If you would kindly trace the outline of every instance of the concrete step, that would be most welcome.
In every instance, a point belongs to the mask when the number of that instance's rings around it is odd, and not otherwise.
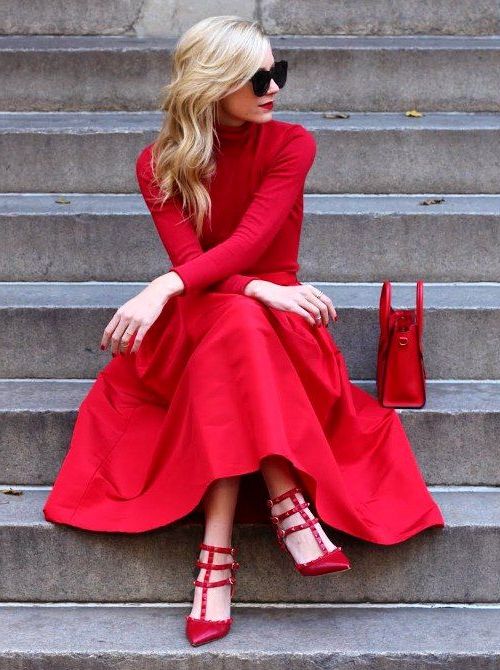
[[[405,541],[389,546],[366,542],[323,524],[324,529],[335,544],[342,546],[352,563],[351,571],[307,580],[296,571],[291,556],[278,547],[273,526],[269,523],[243,523],[234,525],[233,537],[241,567],[234,599],[239,602],[407,602],[500,603],[498,557],[500,549],[500,487],[429,487],[429,491],[440,507],[446,524],[444,528],[428,528]],[[0,601],[46,601],[136,602],[153,601],[177,602],[189,600],[192,594],[198,543],[203,535],[202,521],[192,521],[192,513],[172,524],[143,533],[99,533],[45,521],[42,510],[49,489],[12,487],[22,495],[0,495],[0,538],[3,544],[0,559]]]
[[[396,7],[392,0],[380,0],[373,2],[358,0],[325,2],[321,0],[286,0],[234,0],[228,7],[228,12],[249,19],[257,19],[267,34],[314,34],[318,35],[351,34],[411,34],[415,33],[481,35],[500,34],[500,17],[496,0],[483,0],[479,3],[472,0],[442,0],[438,3],[414,2],[410,0],[398,0]],[[76,0],[66,0],[63,13],[58,2],[44,2],[43,11],[33,14],[31,3],[12,0],[3,0],[0,10],[0,32],[7,34],[67,34],[72,35],[105,34],[160,35],[176,37],[196,22],[217,11],[205,2],[189,3],[150,0],[146,5],[140,0],[109,0],[105,3],[94,3],[90,12],[87,5]]]
[[[498,446],[497,437],[500,433],[500,381],[430,381],[427,386],[427,403],[422,409],[397,409],[409,438],[427,483],[434,485],[500,485],[500,472],[498,468]],[[79,405],[91,387],[94,380],[86,379],[65,380],[49,379],[2,379],[0,383],[0,424],[2,428],[0,458],[1,483],[21,485],[52,485],[68,448]],[[375,382],[353,379],[353,383],[376,397]]]
[[[311,111],[337,109],[356,111],[398,112],[416,107],[424,111],[500,111],[500,35],[466,36],[439,35],[366,36],[344,35],[288,35],[271,38],[275,58],[289,60],[289,80],[278,96],[279,106],[292,110]],[[64,36],[0,35],[0,109],[12,111],[58,111],[105,110],[138,111],[159,109],[161,88],[170,81],[171,60],[177,38],[118,36]],[[311,95],[311,66],[314,70],[314,81],[318,83]],[[76,80],[79,86],[67,85]]]
[[[100,344],[105,327],[120,306],[143,289],[147,283],[53,282],[0,282],[0,315],[3,324],[0,341],[3,356],[0,362],[0,378],[95,378],[98,372],[111,358],[109,351],[100,351]],[[499,342],[497,334],[500,330],[500,282],[478,283],[427,283],[424,287],[424,328],[423,349],[428,379],[448,379],[491,380],[500,378]],[[328,324],[329,331],[343,354],[352,378],[375,379],[379,328],[379,302],[381,283],[356,283],[312,282],[330,296],[339,313],[339,320]],[[393,283],[393,308],[415,308],[415,287],[413,283]],[[36,346],[32,346],[26,356],[26,335],[36,333]]]
[[[288,112],[276,113],[275,119],[301,124],[314,134],[318,147],[316,159],[306,181],[306,193],[390,193],[420,194],[425,193],[498,193],[498,156],[500,152],[500,113],[426,113],[422,118],[410,118],[401,113],[352,113],[348,119],[328,118],[319,113]],[[45,113],[5,113],[0,114],[0,145],[5,156],[15,157],[0,163],[0,192],[27,192],[136,193],[135,161],[141,149],[157,137],[163,115],[157,112]]]
[[[387,275],[394,281],[412,281],[419,275],[426,281],[495,281],[500,275],[500,195],[421,194],[417,195],[370,195],[356,194],[322,195],[306,194],[304,201],[304,219],[299,260],[303,281],[376,281]],[[50,193],[12,193],[0,195],[0,234],[2,238],[0,281],[148,281],[165,271],[165,252],[141,194],[65,194],[66,204],[58,204],[58,195]],[[421,205],[425,200],[443,198],[444,202],[430,206]]]
[[[245,670],[259,667],[268,670],[281,670],[286,667],[296,670],[327,670],[368,667],[372,670],[433,670],[443,669],[492,670],[500,664],[500,608],[481,605],[476,607],[422,606],[330,606],[232,605],[233,622],[229,635],[196,648],[191,646],[184,633],[184,616],[190,612],[191,605],[161,607],[156,604],[119,606],[71,605],[62,607],[44,603],[25,606],[14,604],[0,607],[0,670],[101,670],[118,667],[122,670],[196,670],[203,668]]]

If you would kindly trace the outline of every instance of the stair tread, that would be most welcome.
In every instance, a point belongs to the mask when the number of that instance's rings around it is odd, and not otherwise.
[[[24,282],[0,282],[0,309],[23,308],[89,308],[118,307],[145,287],[148,282],[108,282],[104,281],[72,282],[46,281]],[[500,309],[500,282],[424,282],[424,310],[436,309],[495,310]],[[312,282],[335,296],[335,306],[339,308],[372,309],[378,310],[381,286],[381,282]],[[415,308],[415,282],[392,282],[392,304],[394,308]]]
[[[81,401],[95,379],[40,379],[36,378],[14,379],[0,379],[0,412],[59,412],[76,411]],[[398,407],[397,412],[420,413],[441,413],[445,414],[470,412],[491,413],[500,413],[500,380],[427,380],[426,406],[416,409]],[[374,395],[376,391],[375,381],[351,379],[352,382]]]
[[[228,636],[200,648],[213,654],[218,651],[236,656],[240,664],[245,659],[255,662],[261,656],[266,659],[266,668],[280,668],[284,658],[295,658],[302,664],[309,657],[311,662],[325,654],[347,663],[371,660],[392,658],[391,668],[398,657],[413,657],[423,662],[427,655],[436,663],[466,656],[488,657],[490,663],[494,656],[500,656],[500,607],[424,606],[293,606],[265,605],[251,606],[232,603],[233,626]],[[85,605],[50,606],[38,604],[22,606],[8,604],[0,607],[0,654],[5,660],[9,655],[20,654],[28,656],[71,655],[73,669],[79,656],[84,667],[86,655],[101,658],[108,656],[126,658],[133,654],[141,655],[136,661],[145,663],[144,655],[180,659],[179,654],[186,650],[186,661],[195,653],[184,634],[184,617],[191,609],[189,605],[164,606],[146,604],[139,606],[121,605],[117,607]],[[318,660],[313,667],[327,667]]]
[[[353,215],[375,215],[384,214],[398,216],[410,215],[435,216],[455,214],[464,215],[500,216],[500,194],[459,194],[437,193],[407,194],[365,194],[361,193],[331,194],[320,194],[304,193],[304,213],[340,215],[344,218]],[[133,216],[150,214],[140,193],[65,193],[70,202],[64,205],[56,202],[60,194],[52,193],[1,193],[0,198],[0,217],[18,217],[30,215],[45,216],[69,216],[79,214],[91,214],[101,216]],[[421,206],[421,199],[433,197],[445,198],[444,202],[434,206]]]
[[[500,35],[445,35],[423,34],[391,35],[310,35],[289,34],[280,36],[270,35],[272,48],[289,49],[336,49],[355,50],[399,49],[411,50],[436,49],[452,50],[469,49],[496,50],[500,49]],[[83,51],[106,50],[136,50],[173,49],[178,38],[169,36],[100,35],[17,35],[0,35],[0,51],[57,51],[74,50]]]
[[[449,130],[462,132],[489,129],[497,131],[500,127],[500,112],[448,112],[426,111],[422,117],[416,118],[406,117],[403,112],[349,112],[349,118],[342,119],[324,117],[325,112],[308,112],[284,110],[273,112],[273,119],[281,121],[300,124],[310,131],[329,131],[334,132],[372,130],[412,130],[416,131],[429,130]],[[69,133],[123,132],[141,134],[146,131],[158,132],[164,114],[160,111],[116,111],[80,112],[76,111],[0,112],[0,133],[17,132],[24,134],[35,131],[53,134]]]
[[[500,525],[500,487],[478,487],[428,486],[429,490],[441,509],[446,522],[447,529],[475,527],[499,529]],[[15,490],[23,491],[23,495],[2,495],[2,505],[0,505],[0,527],[44,525],[48,527],[55,525],[45,520],[42,510],[43,504],[49,493],[51,487],[39,487],[33,488],[3,484],[0,490],[11,488]]]

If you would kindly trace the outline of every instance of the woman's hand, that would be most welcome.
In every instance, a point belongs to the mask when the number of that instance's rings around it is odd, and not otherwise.
[[[310,284],[304,284],[285,286],[264,280],[256,279],[248,283],[245,290],[245,294],[256,298],[268,306],[287,311],[294,312],[304,317],[311,325],[328,326],[330,316],[336,321],[338,316],[331,300],[326,294]]]
[[[111,353],[114,355],[124,352],[128,349],[130,339],[136,333],[135,341],[129,353],[136,353],[146,333],[159,316],[164,306],[170,298],[184,291],[184,286],[179,276],[174,272],[170,272],[156,278],[137,295],[122,305],[105,328],[101,342],[101,349],[105,351],[111,339]]]

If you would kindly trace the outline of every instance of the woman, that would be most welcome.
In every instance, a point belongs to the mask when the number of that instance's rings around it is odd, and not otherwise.
[[[203,508],[205,528],[198,559],[192,611],[186,618],[186,633],[193,646],[224,636],[231,626],[230,605],[238,564],[231,541],[234,520],[259,521],[271,514],[281,548],[289,551],[300,574],[313,575],[349,570],[349,558],[327,536],[318,520],[364,540],[387,545],[400,542],[431,526],[444,526],[442,513],[429,493],[397,413],[351,383],[345,361],[326,327],[338,315],[329,297],[313,286],[297,280],[304,183],[316,155],[315,137],[299,124],[273,121],[271,104],[286,81],[287,62],[275,62],[268,38],[258,24],[228,15],[201,20],[180,38],[173,57],[173,76],[161,109],[169,113],[155,142],[142,149],[136,164],[138,183],[173,266],[118,310],[105,329],[100,346],[113,354],[80,406],[71,444],[43,510],[47,520],[96,531],[142,532],[169,524]],[[242,474],[248,487],[238,499]]]

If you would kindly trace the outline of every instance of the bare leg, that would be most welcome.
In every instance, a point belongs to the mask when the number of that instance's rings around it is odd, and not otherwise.
[[[232,529],[240,479],[239,475],[237,476],[215,480],[208,489],[203,499],[203,506],[205,514],[205,526],[203,542],[207,544],[223,547],[231,546]],[[231,601],[230,595],[231,584],[207,588],[207,604],[205,616],[209,620],[229,618]],[[199,618],[201,613],[201,602],[202,586],[195,586],[193,605],[190,615]],[[232,575],[228,568],[221,570],[210,570],[209,582],[219,581]],[[213,561],[216,565],[230,562],[231,555],[215,551]],[[203,549],[200,553],[199,557],[201,561],[206,562],[208,558],[208,551]],[[203,581],[206,572],[206,568],[200,568],[196,579]]]
[[[286,458],[274,455],[265,457],[261,463],[261,470],[271,499],[296,486],[301,486],[300,482],[296,476],[294,468]],[[318,557],[323,553],[309,527],[291,533],[283,538],[294,559],[298,563],[306,562]],[[300,512],[296,512],[281,521],[279,526],[283,529],[300,524],[305,521]],[[272,506],[271,513],[276,515],[292,508],[293,504],[292,500],[288,497]],[[336,547],[327,536],[318,521],[316,527],[319,534],[323,540],[328,551],[332,550]],[[309,507],[302,511],[304,511],[310,519],[314,516]],[[304,502],[304,497],[301,493],[297,493],[298,502]]]

